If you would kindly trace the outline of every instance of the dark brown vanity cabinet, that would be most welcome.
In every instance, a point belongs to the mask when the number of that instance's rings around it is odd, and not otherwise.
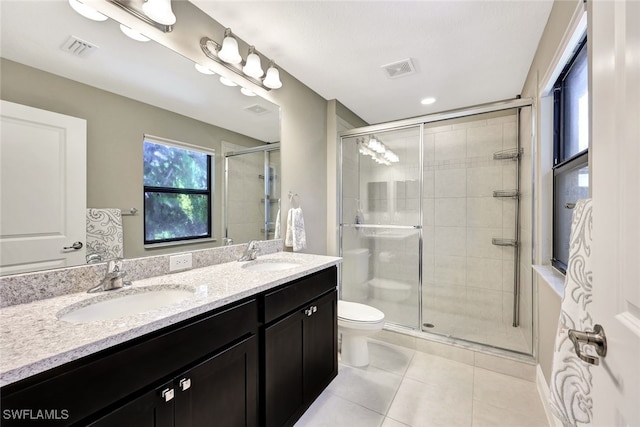
[[[150,427],[225,425],[242,426],[256,426],[258,417],[258,302],[254,299],[214,311],[42,373],[2,388],[2,427],[35,425],[62,426],[76,425]],[[33,419],[38,413],[20,412],[25,409],[50,411],[57,419]],[[22,420],[10,415],[23,414]],[[215,418],[214,425],[208,422]]]
[[[330,268],[264,295],[265,321],[263,340],[263,406],[264,426],[269,427],[292,426],[338,373],[337,350],[337,313],[336,268]]]
[[[257,425],[258,406],[257,387],[258,346],[256,336],[251,336],[175,377],[175,378],[101,418],[88,426],[95,427],[128,426],[171,427],[232,426],[244,426],[251,427]]]

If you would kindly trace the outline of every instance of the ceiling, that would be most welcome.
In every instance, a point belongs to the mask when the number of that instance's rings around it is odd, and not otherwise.
[[[272,1],[268,0],[234,1],[191,0],[191,4],[201,9],[222,25],[231,28],[238,37],[276,61],[277,65],[326,99],[336,99],[370,124],[379,123],[511,98],[520,93],[552,5],[552,0],[458,1]],[[196,73],[191,61],[155,43],[138,43],[122,35],[115,21],[96,22],[85,19],[70,9],[67,0],[0,0],[1,52],[3,57],[207,122],[268,142],[279,141],[278,107],[258,97],[248,98],[240,95],[238,89],[220,85],[217,78]],[[98,45],[98,51],[85,59],[61,51],[60,46],[71,34]],[[381,66],[410,58],[416,73],[390,79]],[[268,110],[262,115],[251,114],[246,109],[257,104]],[[427,106],[421,105],[420,100],[428,95],[437,98],[437,103]],[[173,0],[174,8],[185,10],[186,0]]]
[[[266,0],[238,1],[190,0],[222,25],[231,28],[236,35],[275,61],[282,68],[326,99],[336,99],[370,124],[379,123],[511,98],[520,93],[553,4],[552,0],[390,1],[273,1]],[[381,66],[410,58],[415,68],[416,73],[391,79]],[[426,97],[435,97],[437,102],[426,107],[419,102]]]

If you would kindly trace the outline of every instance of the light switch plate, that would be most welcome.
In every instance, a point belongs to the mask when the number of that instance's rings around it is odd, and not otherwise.
[[[170,264],[169,268],[170,272],[181,270],[188,269],[192,267],[192,253],[184,253],[186,254],[173,255],[169,257]]]

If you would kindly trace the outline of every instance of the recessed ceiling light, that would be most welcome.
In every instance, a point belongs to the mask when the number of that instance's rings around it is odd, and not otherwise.
[[[421,102],[422,105],[430,105],[436,102],[436,98],[434,97],[429,97],[422,99]]]

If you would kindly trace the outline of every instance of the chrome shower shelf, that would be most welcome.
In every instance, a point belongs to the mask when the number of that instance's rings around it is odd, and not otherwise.
[[[517,199],[519,196],[519,192],[516,190],[495,190],[497,191],[493,191],[493,197],[496,198],[512,198]]]
[[[518,160],[520,156],[523,152],[523,149],[519,149],[515,148],[513,149],[509,149],[496,152],[493,155],[493,159],[496,160]]]
[[[518,241],[514,239],[493,238],[492,240],[492,244],[498,246],[508,246],[515,247],[518,245]]]

